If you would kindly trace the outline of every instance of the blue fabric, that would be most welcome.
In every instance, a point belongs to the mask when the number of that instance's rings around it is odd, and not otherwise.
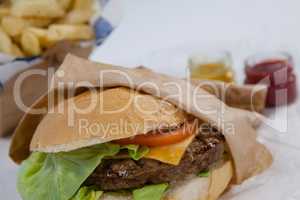
[[[110,35],[113,30],[113,28],[111,24],[105,18],[101,17],[97,19],[94,24],[94,28],[96,39],[97,45],[99,45]]]
[[[25,57],[21,58],[17,58],[13,61],[25,61],[29,62],[35,60],[35,59],[41,57],[39,56],[33,56],[31,57]]]

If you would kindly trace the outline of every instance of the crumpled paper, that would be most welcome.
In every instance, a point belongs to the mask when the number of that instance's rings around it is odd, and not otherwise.
[[[300,117],[300,102],[298,101],[290,106],[278,108],[274,110],[268,110],[268,122],[265,121],[262,126],[258,131],[260,141],[264,143],[272,153],[274,161],[271,167],[261,175],[254,177],[246,181],[241,186],[233,186],[229,191],[225,193],[221,200],[246,200],[261,199],[284,200],[299,200],[300,198],[300,134],[299,135],[300,125],[299,121]]]

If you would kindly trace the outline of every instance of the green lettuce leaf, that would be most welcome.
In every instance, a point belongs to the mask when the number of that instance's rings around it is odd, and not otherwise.
[[[149,148],[145,146],[141,146],[141,147],[138,145],[125,145],[120,147],[122,148],[120,149],[127,149],[128,151],[129,156],[134,160],[138,160],[145,156],[145,155],[149,153],[150,149]]]
[[[133,191],[133,199],[136,200],[161,200],[163,196],[165,191],[167,190],[168,186],[168,184],[161,184],[157,185],[152,185],[146,186],[142,188],[134,190]]]
[[[74,197],[73,197],[69,200],[99,200],[100,196],[104,193],[101,191],[97,191],[95,188],[91,187],[83,187],[79,189],[79,190]]]
[[[127,149],[130,157],[135,160],[139,160],[149,152],[149,148],[137,145],[129,145],[121,146],[114,144],[106,143],[69,152],[51,153],[47,154],[38,152],[32,153],[28,159],[22,163],[18,178],[17,188],[23,199],[24,200],[41,200],[39,199],[48,200],[69,200],[78,190],[82,184],[101,162],[103,158],[115,156],[122,149]],[[87,189],[83,189],[84,192]]]
[[[210,171],[204,171],[202,172],[201,172],[197,175],[200,177],[209,177],[210,175]]]
[[[77,192],[81,185],[100,163],[103,158],[107,156],[114,156],[121,150],[119,145],[112,144],[106,143],[108,144],[102,144],[69,152],[51,153],[50,154],[34,152],[27,160],[22,163],[18,178],[17,188],[23,200],[68,200]]]

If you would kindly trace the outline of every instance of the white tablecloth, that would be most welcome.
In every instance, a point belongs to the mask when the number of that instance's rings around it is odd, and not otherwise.
[[[16,179],[18,166],[13,163],[8,157],[9,139],[1,139],[0,142],[0,195],[1,193],[0,199],[7,200],[15,200],[20,199],[19,196],[16,191]]]

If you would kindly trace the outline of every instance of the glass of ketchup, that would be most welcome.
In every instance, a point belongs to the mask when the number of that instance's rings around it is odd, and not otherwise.
[[[266,84],[268,87],[268,92],[266,102],[267,107],[271,107],[283,105],[291,103],[296,99],[297,95],[297,86],[296,77],[294,71],[294,64],[293,59],[291,55],[285,52],[277,52],[273,53],[267,53],[254,55],[248,58],[245,63],[245,69],[246,77],[245,84]]]

